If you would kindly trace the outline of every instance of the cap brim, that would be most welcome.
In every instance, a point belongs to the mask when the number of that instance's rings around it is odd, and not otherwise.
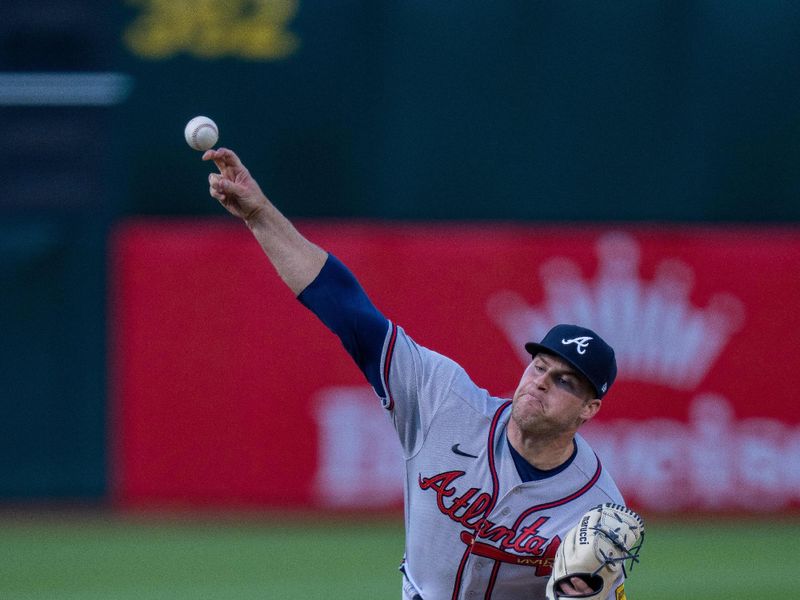
[[[584,377],[594,391],[596,399],[600,397],[598,390],[586,372],[577,365],[566,355],[556,350],[544,345],[532,342],[527,342],[525,346],[526,351],[530,353],[532,357],[539,353],[555,355],[563,360]]]

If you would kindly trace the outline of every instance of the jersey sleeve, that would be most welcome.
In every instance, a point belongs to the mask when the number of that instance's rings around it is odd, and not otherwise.
[[[478,415],[493,414],[495,400],[485,390],[478,387],[468,376],[462,367],[452,360],[415,342],[401,327],[392,324],[391,331],[386,343],[382,368],[384,387],[387,393],[383,406],[389,410],[394,426],[398,433],[407,457],[416,453],[421,446],[438,410],[446,401],[451,399],[461,404],[466,411],[473,411]]]

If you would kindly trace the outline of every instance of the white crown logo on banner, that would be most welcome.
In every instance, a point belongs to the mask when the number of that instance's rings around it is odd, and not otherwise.
[[[661,384],[675,389],[690,390],[696,387],[721,353],[731,336],[742,326],[744,315],[743,302],[728,293],[713,295],[704,309],[692,306],[689,297],[694,275],[691,267],[677,260],[667,259],[658,264],[653,281],[643,281],[639,275],[640,246],[630,234],[614,231],[601,237],[597,245],[599,264],[595,280],[584,279],[578,266],[571,260],[557,256],[541,265],[540,273],[546,297],[539,307],[530,306],[517,292],[500,291],[492,295],[488,302],[489,317],[500,327],[525,364],[530,359],[523,347],[526,342],[540,340],[553,324],[574,323],[594,329],[615,349],[621,379],[636,380]]]

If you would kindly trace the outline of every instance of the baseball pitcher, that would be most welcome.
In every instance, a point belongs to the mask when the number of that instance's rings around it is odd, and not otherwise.
[[[624,598],[625,561],[636,561],[643,534],[641,518],[625,506],[618,488],[586,441],[576,431],[597,413],[617,373],[613,349],[591,330],[571,324],[555,325],[541,341],[526,344],[532,360],[523,372],[512,400],[497,398],[476,386],[457,363],[416,343],[401,327],[385,318],[371,302],[353,275],[340,261],[303,237],[267,198],[233,151],[222,148],[205,152],[202,159],[214,162],[220,172],[209,174],[210,195],[247,224],[281,278],[305,305],[338,337],[374,389],[401,442],[405,461],[405,554],[401,565],[403,600],[487,599],[504,600],[585,597],[615,600]]]

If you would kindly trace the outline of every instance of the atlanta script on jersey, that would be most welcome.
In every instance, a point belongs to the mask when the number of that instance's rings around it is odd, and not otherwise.
[[[498,600],[543,599],[559,542],[589,507],[608,502],[623,504],[621,494],[585,440],[576,435],[576,456],[567,468],[551,477],[529,482],[521,481],[505,437],[512,402],[490,396],[488,392],[477,387],[454,361],[416,344],[401,328],[391,324],[384,343],[381,367],[385,397],[381,398],[399,435],[406,462],[405,501],[406,535],[403,600],[487,599]],[[616,585],[611,588],[608,598],[613,600]]]

